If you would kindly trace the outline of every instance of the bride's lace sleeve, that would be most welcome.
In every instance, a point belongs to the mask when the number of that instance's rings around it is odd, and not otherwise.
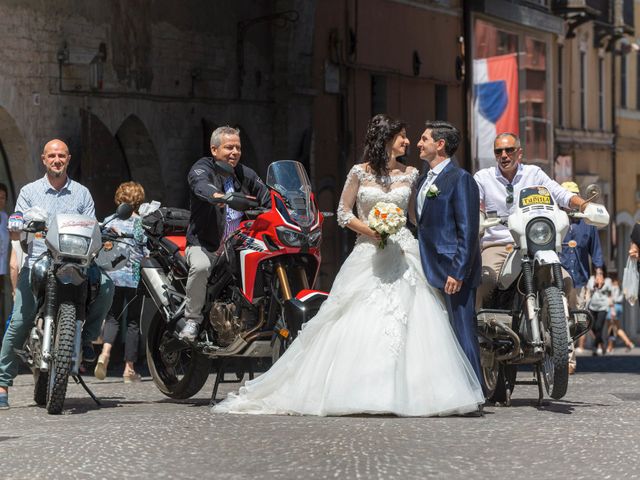
[[[352,218],[354,218],[353,208],[356,202],[357,193],[359,188],[358,166],[354,165],[349,172],[347,176],[338,206],[337,213],[337,219],[338,223],[341,227],[345,228]]]

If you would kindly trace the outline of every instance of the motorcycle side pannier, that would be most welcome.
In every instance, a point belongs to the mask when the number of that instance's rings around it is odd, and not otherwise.
[[[185,209],[169,207],[161,207],[150,214],[142,218],[143,228],[153,235],[159,236],[182,235],[186,234],[190,216],[190,211]]]

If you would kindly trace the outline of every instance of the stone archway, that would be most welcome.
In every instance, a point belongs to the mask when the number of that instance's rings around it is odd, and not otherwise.
[[[8,208],[13,206],[17,197],[20,188],[25,184],[34,180],[33,163],[29,161],[28,149],[25,140],[16,123],[9,113],[4,108],[0,107],[0,182],[5,183],[9,189]]]
[[[92,195],[96,209],[96,217],[100,220],[115,211],[114,194],[119,184],[131,179],[131,174],[122,150],[119,144],[104,123],[96,116],[87,110],[81,108],[81,145],[79,159],[73,156],[69,169],[78,172],[71,178],[79,178],[81,183],[88,188]]]
[[[14,209],[19,189],[25,184],[34,180],[33,163],[29,161],[28,150],[26,142],[15,121],[6,109],[0,107],[0,182],[6,185],[8,190],[7,201],[4,212],[11,213]],[[4,327],[4,322],[10,311],[12,302],[9,275],[0,275],[0,339],[2,338]],[[10,249],[5,247],[9,246],[3,242],[0,246],[0,260],[5,270],[8,266]],[[8,238],[4,236],[4,241],[8,242]]]
[[[131,180],[138,182],[144,187],[147,201],[156,200],[164,204],[165,196],[165,188],[157,152],[146,127],[136,115],[129,115],[122,124],[116,133],[115,138],[120,147],[129,170]]]

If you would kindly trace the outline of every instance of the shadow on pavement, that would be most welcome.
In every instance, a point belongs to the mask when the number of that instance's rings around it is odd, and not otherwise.
[[[72,415],[85,414],[96,410],[100,410],[112,408],[117,408],[129,405],[147,404],[153,402],[145,401],[124,400],[124,397],[117,396],[119,397],[99,397],[100,405],[96,404],[92,399],[88,398],[78,399],[74,398],[65,400],[63,414]]]

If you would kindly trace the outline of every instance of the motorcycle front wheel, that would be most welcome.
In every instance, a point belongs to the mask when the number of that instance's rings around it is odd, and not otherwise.
[[[540,322],[541,332],[544,344],[544,356],[542,364],[545,387],[551,398],[560,399],[566,394],[568,386],[569,341],[562,292],[558,287],[553,286],[547,288],[542,292],[540,310]]]
[[[171,343],[179,342],[166,328],[166,324],[161,314],[157,312],[150,323],[146,341],[146,354],[149,369],[155,384],[162,393],[173,399],[187,399],[199,392],[209,376],[211,364],[210,359],[187,344],[181,342],[180,348],[167,351],[163,348]]]
[[[69,375],[72,368],[72,361],[74,349],[74,342],[76,331],[76,308],[74,304],[70,302],[64,302],[59,306],[52,360],[50,365],[46,404],[47,411],[51,414],[60,414],[63,408],[65,399]]]
[[[47,399],[48,380],[49,376],[47,371],[41,371],[39,367],[42,357],[42,338],[38,332],[36,326],[32,332],[29,342],[29,348],[33,356],[32,371],[34,379],[34,402],[39,406],[45,406]],[[35,339],[33,334],[35,330]]]
[[[34,402],[39,406],[44,406],[47,401],[47,390],[49,381],[49,377],[48,372],[42,371],[38,369],[34,369],[33,376],[34,374]]]

